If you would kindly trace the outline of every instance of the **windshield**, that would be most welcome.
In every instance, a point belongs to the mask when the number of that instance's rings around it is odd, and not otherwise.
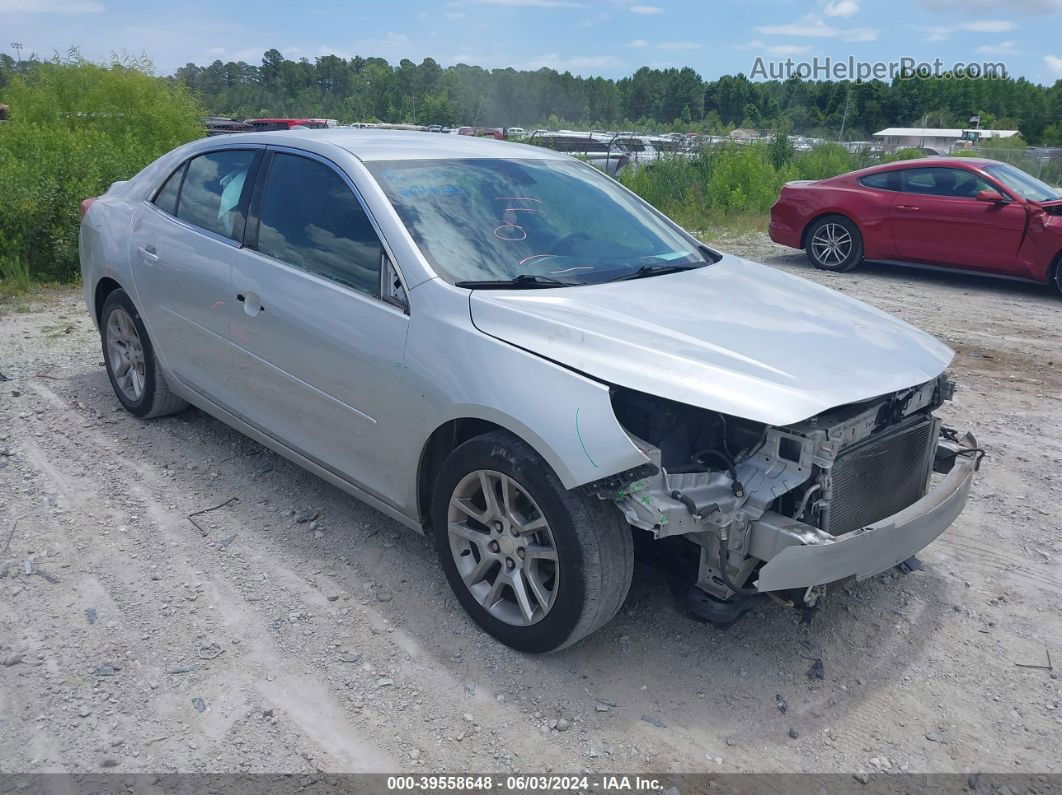
[[[697,243],[671,226],[618,184],[586,165],[564,160],[469,159],[465,160],[388,161],[367,164],[427,259],[441,276],[452,282],[480,282],[535,278],[573,284],[604,282],[630,274],[666,272],[653,266],[694,267],[709,261]]]
[[[993,176],[1001,182],[1008,188],[1023,198],[1038,201],[1048,201],[1059,197],[1059,191],[1029,174],[1009,164],[993,164],[985,167],[985,171]]]

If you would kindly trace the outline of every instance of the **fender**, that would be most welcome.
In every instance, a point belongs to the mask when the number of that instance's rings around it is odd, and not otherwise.
[[[408,458],[403,467],[410,472],[407,506],[417,506],[416,476],[422,448],[435,429],[454,419],[481,419],[505,428],[531,445],[555,471],[565,487],[570,489],[650,462],[618,422],[612,407],[609,386],[469,327],[469,291],[454,287],[446,290],[411,291],[412,313],[404,365],[407,381],[420,393],[424,416],[410,418],[416,429],[408,437],[418,441],[402,454]],[[507,414],[492,407],[497,406],[521,406],[520,414]],[[460,338],[460,350],[441,346],[443,340],[452,340]],[[538,399],[528,401],[529,392]]]

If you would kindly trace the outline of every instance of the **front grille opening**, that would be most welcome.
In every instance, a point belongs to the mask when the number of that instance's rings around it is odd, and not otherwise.
[[[925,495],[936,445],[936,422],[931,418],[923,418],[883,434],[873,436],[841,452],[835,461],[832,470],[832,497],[823,518],[823,530],[836,536],[879,521],[909,506]]]

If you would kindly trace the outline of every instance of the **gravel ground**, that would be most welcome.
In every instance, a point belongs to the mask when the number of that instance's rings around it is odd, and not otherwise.
[[[428,542],[196,410],[145,423],[120,410],[101,365],[98,338],[77,292],[60,290],[0,312],[0,495],[0,771],[288,772],[398,770],[417,772],[554,771],[1062,772],[1060,518],[1062,446],[1062,303],[1040,288],[962,276],[873,267],[848,275],[824,274],[758,235],[717,241],[721,247],[842,290],[930,330],[959,351],[953,370],[961,389],[943,414],[950,425],[973,429],[988,453],[966,511],[945,535],[921,554],[924,571],[891,574],[833,593],[809,624],[795,611],[773,606],[751,613],[725,633],[682,616],[661,576],[641,566],[621,615],[593,637],[557,655],[530,658],[501,647],[477,630],[453,600]],[[822,660],[823,679],[807,675],[815,660]]]

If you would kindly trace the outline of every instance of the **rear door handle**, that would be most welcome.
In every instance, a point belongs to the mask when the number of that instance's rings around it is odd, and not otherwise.
[[[158,262],[159,258],[157,254],[156,247],[152,244],[148,244],[145,248],[145,246],[138,247],[141,257],[146,261],[153,264]]]
[[[920,209],[919,206],[903,204],[896,205],[897,209],[908,211],[917,211]]]

